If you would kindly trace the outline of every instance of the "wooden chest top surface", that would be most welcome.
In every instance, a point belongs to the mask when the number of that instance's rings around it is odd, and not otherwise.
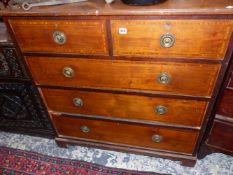
[[[14,10],[10,9],[0,10],[0,16],[77,16],[81,15],[85,16],[88,15],[88,16],[92,15],[96,16],[101,15],[208,15],[221,15],[219,14],[232,15],[233,13],[233,0],[168,0],[163,3],[157,5],[145,6],[130,6],[123,4],[120,0],[116,0],[113,4],[106,4],[104,0],[90,0],[87,2],[77,3],[64,5],[45,7],[35,7],[29,10],[30,11],[25,11],[19,8]]]

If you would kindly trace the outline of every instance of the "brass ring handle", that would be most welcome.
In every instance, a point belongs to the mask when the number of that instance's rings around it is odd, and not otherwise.
[[[61,45],[66,43],[66,37],[64,33],[60,31],[55,31],[53,34],[53,38],[55,43],[58,44],[60,44]]]
[[[162,115],[167,113],[167,108],[165,106],[159,105],[157,107],[156,105],[155,111],[156,113]]]
[[[155,135],[152,136],[152,141],[158,143],[160,143],[163,139],[164,138],[160,135],[155,134]]]
[[[69,67],[65,67],[64,69],[63,67],[63,75],[68,78],[72,78],[74,75],[74,70],[73,69]]]
[[[157,81],[161,84],[169,84],[171,80],[171,78],[169,74],[165,72],[160,73],[157,77]]]
[[[73,104],[77,107],[83,107],[84,104],[82,99],[78,98],[74,98],[73,100]]]
[[[160,38],[160,42],[161,46],[165,48],[169,48],[173,46],[175,42],[175,38],[172,34],[166,33],[167,34],[163,34]]]
[[[80,129],[83,133],[87,133],[90,132],[90,128],[87,126],[84,125],[80,127]]]

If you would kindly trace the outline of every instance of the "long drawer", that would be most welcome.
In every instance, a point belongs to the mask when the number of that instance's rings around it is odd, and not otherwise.
[[[106,32],[106,24],[104,20],[62,20],[58,19],[54,20],[46,20],[24,19],[10,19],[9,22],[12,29],[20,47],[23,52],[45,52],[68,53],[89,54],[108,55],[108,50]]]
[[[211,96],[216,79],[220,68],[220,64],[207,64],[185,63],[163,62],[152,62],[130,61],[114,60],[92,59],[72,58],[38,57],[26,57],[26,60],[36,84],[41,84],[63,86],[98,88],[127,89],[151,91],[155,91],[168,93],[203,96]]]
[[[205,101],[201,101],[180,99],[176,99],[153,97],[142,96],[125,94],[109,93],[97,92],[91,92],[76,90],[51,89],[49,88],[41,88],[42,93],[49,109],[55,111],[70,113],[83,114],[88,115],[99,116],[103,116],[115,118],[120,118],[132,120],[142,120],[151,122],[163,122],[173,124],[187,125],[196,127],[200,127],[203,118],[205,113],[206,107],[208,103]]]
[[[114,55],[144,56],[148,56],[164,58],[170,57],[171,58],[202,58],[204,59],[209,58],[218,60],[222,60],[225,56],[226,50],[229,42],[233,27],[233,20],[222,20],[224,19],[216,20],[192,20],[187,20],[112,20],[111,22],[113,43],[113,49]]]
[[[79,118],[66,117],[52,114],[52,118],[56,128],[59,136],[71,137],[91,140],[96,141],[112,143],[143,147],[146,148],[153,148],[185,153],[192,154],[197,140],[198,135],[197,131],[178,129],[167,128],[156,126],[143,125],[126,123],[114,122],[109,121]]]

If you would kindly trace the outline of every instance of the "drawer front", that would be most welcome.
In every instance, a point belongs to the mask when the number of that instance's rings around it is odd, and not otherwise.
[[[128,89],[154,91],[182,94],[205,96],[211,96],[215,81],[219,71],[220,64],[207,64],[185,63],[161,62],[144,62],[138,61],[132,62],[130,61],[112,60],[69,58],[33,57],[26,57],[27,62],[31,71],[33,77],[37,84],[42,84],[64,86],[92,87],[99,88]]]
[[[189,57],[194,58],[206,58],[217,59],[221,60],[224,58],[229,40],[232,32],[233,20],[224,20],[219,20],[112,20],[111,22],[113,42],[113,47],[114,55],[123,55],[146,56],[168,57],[181,58]]]
[[[77,118],[72,118],[60,116],[52,115],[52,118],[59,135],[66,136],[75,137],[94,140],[108,142],[137,146],[151,148],[161,149],[179,152],[182,152],[191,154],[193,152],[198,135],[198,132],[190,130],[173,129],[169,128],[164,128],[156,126],[138,125],[134,124],[105,121],[91,119]]]
[[[226,123],[219,121],[216,120],[213,125],[213,127],[211,131],[210,135],[207,141],[208,144],[212,145],[225,150],[233,152],[233,125],[231,124]]]
[[[224,92],[224,93],[218,106],[217,110],[217,114],[223,115],[229,117],[233,118],[233,91],[231,90],[226,89]]]
[[[200,126],[204,115],[207,104],[207,102],[203,101],[188,100],[176,99],[152,97],[141,96],[122,94],[118,94],[95,92],[89,92],[74,90],[67,90],[57,89],[41,88],[42,92],[47,104],[49,109],[55,111],[70,113],[75,113],[88,115],[101,116],[114,117],[128,119],[149,121],[170,123],[175,124],[195,126]]]
[[[9,22],[21,49],[24,52],[58,52],[67,53],[90,54],[94,54],[107,55],[108,53],[106,37],[106,25],[104,20],[35,20],[17,19],[13,19],[8,21]]]

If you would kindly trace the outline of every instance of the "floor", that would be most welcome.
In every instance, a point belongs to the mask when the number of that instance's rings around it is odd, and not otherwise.
[[[197,161],[197,162],[194,168],[184,167],[179,164],[179,162],[158,158],[117,152],[77,146],[69,146],[67,149],[59,148],[54,141],[54,140],[42,138],[4,132],[0,132],[0,146],[3,146],[37,152],[48,155],[53,156],[87,161],[111,167],[121,168],[142,171],[147,171],[167,174],[180,175],[233,175],[233,157],[222,154],[217,153],[206,156],[204,159]]]

